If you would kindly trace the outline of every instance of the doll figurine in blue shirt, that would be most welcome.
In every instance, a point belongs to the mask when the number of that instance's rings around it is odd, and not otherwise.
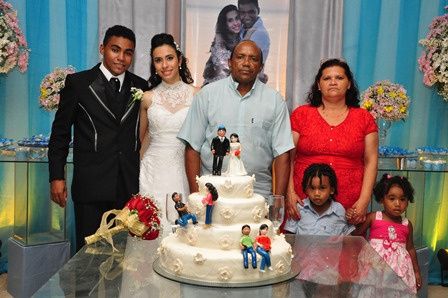
[[[182,198],[180,194],[176,192],[175,191],[172,195],[172,199],[174,202],[176,211],[178,212],[179,218],[175,220],[175,224],[178,224],[183,227],[186,227],[188,223],[188,220],[191,220],[193,224],[197,224],[198,222],[196,216],[188,211],[188,207],[182,202]]]

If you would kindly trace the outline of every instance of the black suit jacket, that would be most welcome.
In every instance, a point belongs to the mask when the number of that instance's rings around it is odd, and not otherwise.
[[[220,156],[225,156],[230,150],[230,143],[228,138],[224,137],[224,139],[222,143],[218,135],[217,137],[213,138],[211,146],[211,150],[215,150],[215,155]]]
[[[60,104],[53,123],[48,152],[50,180],[64,179],[65,175],[64,170],[73,128],[74,128],[73,157],[74,169],[72,187],[72,199],[76,202],[91,202],[122,201],[126,202],[128,198],[117,198],[117,183],[123,183],[126,191],[129,195],[138,193],[139,186],[139,110],[140,102],[132,102],[130,90],[132,86],[147,91],[148,83],[143,79],[127,71],[119,96],[114,94],[109,83],[99,68],[99,64],[92,69],[67,76],[64,88],[61,92]],[[123,182],[118,181],[120,170]]]

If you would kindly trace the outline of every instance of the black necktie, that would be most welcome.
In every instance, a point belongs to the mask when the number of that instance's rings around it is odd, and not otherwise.
[[[111,85],[114,92],[118,93],[120,89],[120,82],[118,78],[114,77],[112,77],[109,82],[110,82]]]

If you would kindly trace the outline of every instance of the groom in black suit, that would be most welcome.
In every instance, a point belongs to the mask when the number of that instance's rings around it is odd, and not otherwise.
[[[122,209],[132,194],[137,194],[139,190],[139,110],[140,102],[132,100],[131,87],[141,88],[144,92],[149,89],[147,81],[127,71],[133,60],[135,45],[135,35],[131,29],[117,25],[108,29],[99,50],[103,57],[103,61],[91,69],[67,76],[64,88],[61,92],[60,104],[53,123],[48,152],[51,189],[51,199],[62,207],[66,206],[67,194],[65,178],[65,168],[73,126],[74,130],[73,155],[74,172],[71,191],[74,204],[77,244],[77,251],[84,245],[84,237],[94,233],[99,227],[102,214],[111,209]]]
[[[212,139],[211,150],[213,157],[213,162],[212,175],[221,175],[222,164],[224,156],[228,155],[230,151],[230,144],[229,140],[225,136],[226,132],[226,128],[223,126],[219,126],[217,133],[219,135]]]

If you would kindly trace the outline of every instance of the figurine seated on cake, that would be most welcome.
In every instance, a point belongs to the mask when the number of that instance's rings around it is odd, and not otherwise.
[[[224,157],[229,154],[230,146],[229,140],[225,136],[226,132],[226,128],[221,124],[218,128],[217,135],[212,141],[211,146],[211,150],[213,157],[213,165],[212,174],[220,176],[221,174],[222,165]]]
[[[271,262],[269,252],[270,254],[271,246],[271,239],[267,236],[268,230],[268,225],[264,224],[262,224],[259,229],[259,236],[256,237],[256,249],[257,253],[261,255],[262,259],[261,260],[260,268],[260,272],[265,272],[265,266],[267,266],[269,270],[274,270],[271,266]]]
[[[211,225],[212,221],[212,213],[215,201],[218,199],[218,193],[216,188],[210,183],[206,183],[205,186],[207,194],[205,195],[207,196],[202,199],[202,204],[206,206],[205,222],[205,226],[203,227],[207,228]]]
[[[240,143],[238,134],[234,133],[233,132],[230,136],[230,156],[227,171],[223,173],[225,174],[223,175],[230,176],[242,176],[247,175],[247,172],[241,159],[241,145]]]
[[[178,213],[179,217],[179,219],[175,220],[175,225],[179,224],[180,226],[184,227],[188,224],[188,220],[192,219],[191,220],[193,224],[197,224],[198,222],[195,215],[189,212],[188,213],[188,209],[187,205],[182,202],[182,199],[180,194],[176,192],[175,191],[172,195],[172,199],[175,203],[175,208]]]
[[[257,267],[257,261],[256,254],[254,248],[256,244],[254,240],[250,235],[251,229],[249,225],[243,225],[242,229],[242,233],[243,235],[240,240],[240,247],[242,251],[243,257],[243,264],[245,269],[248,269],[248,253],[252,254],[251,255],[252,266],[255,270]]]

